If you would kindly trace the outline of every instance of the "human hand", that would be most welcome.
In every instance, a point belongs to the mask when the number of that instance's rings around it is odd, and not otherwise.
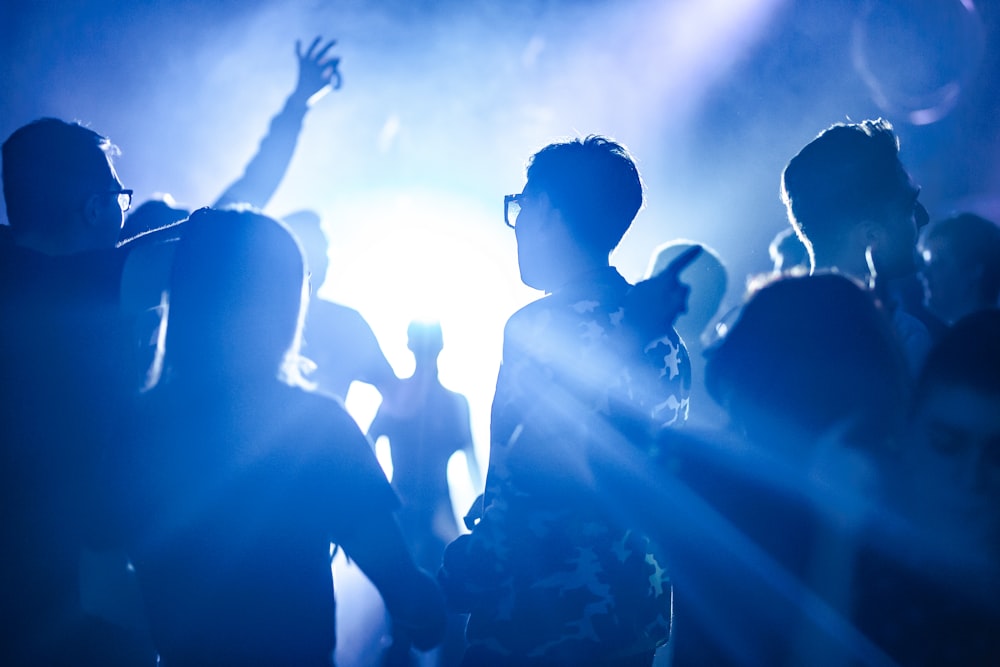
[[[327,53],[336,44],[336,40],[331,40],[321,47],[321,37],[317,36],[303,53],[301,40],[296,40],[296,53],[299,63],[298,81],[292,96],[300,99],[308,106],[313,104],[331,90],[335,90],[340,88],[342,81],[338,68],[340,59],[335,57],[326,58]]]
[[[687,310],[687,300],[691,289],[680,281],[680,273],[692,263],[701,253],[703,249],[701,245],[695,245],[679,255],[660,273],[633,286],[626,297],[625,306],[625,318],[628,325],[642,338],[644,343],[654,340],[666,334],[673,326],[677,318]]]

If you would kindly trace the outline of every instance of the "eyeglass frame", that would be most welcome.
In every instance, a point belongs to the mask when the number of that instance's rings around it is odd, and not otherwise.
[[[123,213],[127,212],[131,207],[132,200],[134,192],[132,189],[126,189],[123,188],[115,190],[110,190],[107,194],[115,195],[120,208]],[[123,205],[122,201],[122,196],[128,197]]]
[[[523,192],[518,194],[509,194],[504,196],[504,221],[507,226],[512,229],[516,229],[516,219],[520,212],[521,208],[520,202],[525,196]],[[512,222],[510,212],[512,203],[515,207]]]

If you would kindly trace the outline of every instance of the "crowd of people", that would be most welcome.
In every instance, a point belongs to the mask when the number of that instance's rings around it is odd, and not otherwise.
[[[549,144],[530,157],[522,192],[504,196],[504,220],[515,236],[521,281],[546,295],[511,315],[492,407],[487,475],[479,481],[466,399],[440,385],[436,361],[445,341],[439,324],[413,322],[408,335],[417,366],[411,378],[398,379],[359,312],[315,296],[327,266],[326,239],[317,215],[301,210],[278,219],[260,213],[283,176],[309,104],[339,85],[338,60],[319,38],[297,52],[300,78],[245,173],[211,206],[188,212],[164,197],[136,208],[114,167],[111,140],[76,122],[44,117],[18,128],[2,145],[2,178],[9,225],[0,229],[0,505],[3,542],[0,663],[11,665],[332,665],[337,644],[331,558],[341,549],[376,586],[391,620],[392,645],[369,664],[416,664],[426,651],[440,667],[771,665],[995,665],[1000,655],[1000,226],[971,212],[938,217],[925,210],[890,121],[878,118],[824,128],[775,175],[790,223],[770,247],[775,271],[753,279],[741,306],[720,315],[728,280],[725,257],[694,239],[669,240],[653,251],[647,278],[631,285],[608,259],[644,204],[644,185],[628,148],[597,134]],[[449,505],[445,467],[461,450],[480,494],[459,527]],[[384,401],[366,435],[344,409],[343,398],[355,380],[375,385]],[[375,458],[373,440],[388,438],[395,470],[390,484]],[[93,601],[95,588],[113,599],[112,610]],[[905,297],[919,279],[923,303]]]

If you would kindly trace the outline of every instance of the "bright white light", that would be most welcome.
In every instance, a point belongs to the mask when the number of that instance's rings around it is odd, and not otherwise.
[[[516,247],[512,232],[503,224],[499,196],[492,206],[447,192],[414,189],[358,192],[324,215],[332,245],[329,278],[320,291],[323,296],[358,309],[371,325],[389,362],[401,378],[412,374],[413,358],[406,346],[406,327],[413,319],[438,319],[441,323],[445,343],[438,365],[443,385],[468,397],[477,456],[482,463],[488,460],[489,411],[500,361],[504,323],[516,309],[540,296],[520,283],[516,265]],[[381,399],[373,389],[355,382],[346,401],[347,407],[364,429],[369,425]]]
[[[375,455],[388,481],[392,482],[394,468],[391,457],[389,440],[384,436],[379,438],[375,443]]]
[[[452,506],[457,525],[464,531],[463,518],[470,508],[480,490],[474,489],[470,480],[466,454],[461,451],[456,451],[449,460],[447,467],[447,477],[451,494]]]

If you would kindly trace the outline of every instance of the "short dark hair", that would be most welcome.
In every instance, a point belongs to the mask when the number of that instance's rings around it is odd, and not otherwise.
[[[634,160],[623,145],[603,136],[591,135],[585,138],[549,144],[531,157],[527,171],[527,178],[532,187],[547,195],[552,206],[560,212],[578,240],[583,246],[602,253],[610,253],[619,243],[643,204],[643,185]]]
[[[10,135],[2,147],[2,177],[8,220],[15,235],[32,227],[35,232],[56,231],[68,223],[76,207],[82,205],[88,195],[108,186],[103,180],[109,157],[117,154],[117,148],[105,137],[77,122],[68,122],[54,118],[41,118],[23,126]]]
[[[759,422],[765,424],[767,410],[779,415],[815,437],[847,424],[846,438],[859,445],[877,446],[892,436],[902,420],[909,387],[908,371],[890,326],[869,293],[859,283],[841,273],[821,272],[811,275],[778,277],[751,295],[738,318],[716,349],[709,354],[704,377],[709,394],[749,431]]]
[[[824,130],[791,159],[782,173],[780,195],[788,213],[789,221],[815,260],[815,246],[834,247],[844,238],[842,220],[860,220],[875,214],[899,194],[899,184],[907,182],[908,176],[899,159],[899,142],[889,121],[879,119],[847,124],[838,123]]]
[[[979,298],[995,305],[1000,297],[1000,228],[992,221],[971,213],[959,213],[931,223],[921,231],[921,242],[933,238],[943,238],[947,240],[957,263],[967,269],[978,266],[983,271],[979,284]]]
[[[264,372],[289,371],[289,363],[297,357],[306,302],[303,294],[304,266],[302,251],[295,237],[283,223],[250,209],[204,209],[195,212],[181,226],[181,236],[173,260],[167,321],[166,364],[173,373],[182,370],[198,372],[210,368],[212,362],[232,358],[254,364]]]

